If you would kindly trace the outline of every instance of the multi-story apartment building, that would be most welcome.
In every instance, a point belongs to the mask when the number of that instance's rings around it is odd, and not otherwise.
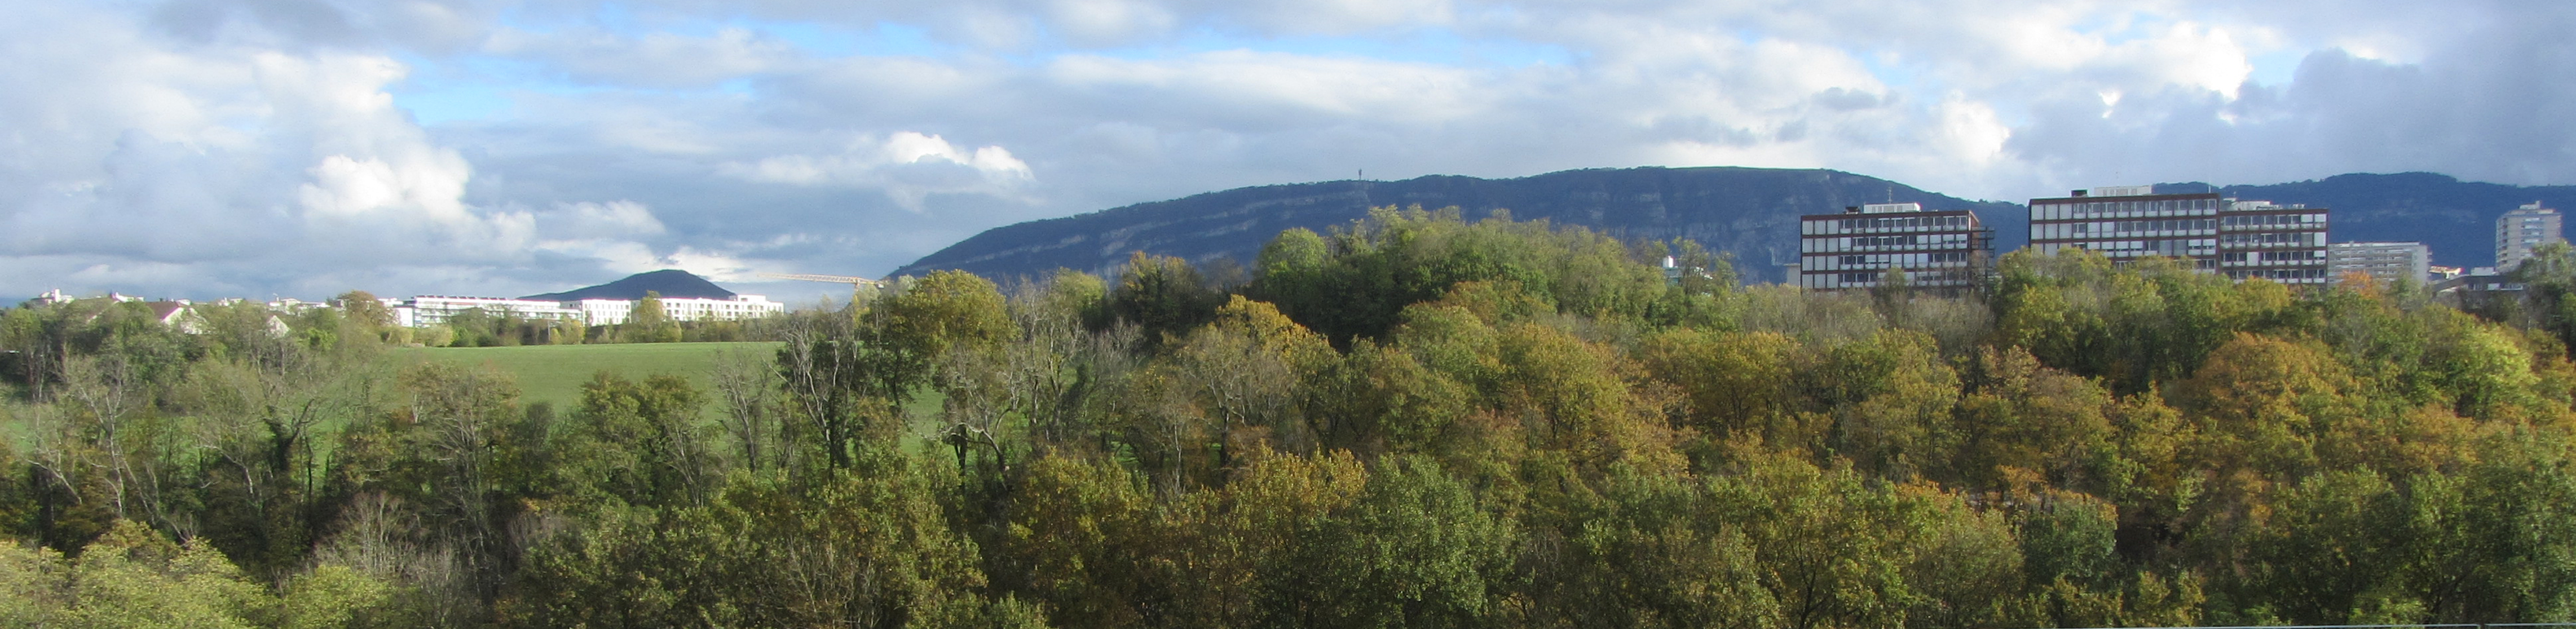
[[[2215,270],[2219,243],[2218,214],[2228,203],[2217,193],[2156,194],[2151,186],[2112,186],[2074,191],[2062,198],[2038,198],[2030,200],[2031,246],[2040,253],[2052,255],[2069,248],[2089,249],[2123,264],[2144,256],[2191,257],[2200,269]]]
[[[2222,273],[2238,280],[2259,277],[2290,284],[2323,284],[2328,278],[2325,234],[2328,209],[2282,206],[2263,201],[2235,201],[2215,192],[2160,194],[2150,186],[2113,186],[2074,191],[2066,197],[2030,200],[2032,247],[2045,255],[2071,248],[2093,250],[2122,265],[2149,256],[2189,258],[2203,272]]]
[[[2348,242],[2330,244],[2328,250],[2329,273],[2335,281],[2341,281],[2347,274],[2357,272],[2367,274],[2375,283],[2392,283],[2403,277],[2419,286],[2431,281],[2432,267],[2430,263],[2429,247],[2419,242]]]
[[[1901,269],[1909,286],[1937,289],[1963,289],[1981,284],[1990,267],[1992,256],[1992,233],[1971,210],[1925,211],[1917,203],[1887,203],[1850,207],[1842,214],[1806,215],[1801,217],[1801,258],[1794,281],[1803,288],[1829,290],[1877,287],[1891,269]]]
[[[2324,284],[2329,280],[2327,247],[2328,209],[2295,205],[2278,205],[2265,201],[2234,201],[2220,215],[2219,270],[2235,280],[2262,278],[2285,284]]]
[[[409,327],[423,327],[443,324],[456,315],[472,309],[478,309],[496,316],[504,315],[525,319],[555,319],[579,321],[582,315],[579,311],[566,308],[562,302],[486,297],[433,296],[426,295],[400,300],[387,300],[398,325]]]
[[[728,299],[704,298],[659,298],[665,313],[674,321],[727,320],[755,318],[784,312],[785,304],[768,300],[765,296],[744,294]],[[580,311],[582,319],[590,325],[612,325],[626,323],[638,301],[617,299],[584,299],[565,303],[565,307]]]
[[[2501,215],[2496,223],[2496,248],[2497,268],[2506,272],[2514,269],[2540,245],[2552,242],[2565,242],[2562,232],[2562,217],[2556,210],[2543,207],[2540,202],[2535,201]]]

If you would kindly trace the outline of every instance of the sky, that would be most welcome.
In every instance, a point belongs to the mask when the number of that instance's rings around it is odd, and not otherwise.
[[[757,278],[776,272],[875,276],[989,227],[1249,185],[1439,174],[1516,177],[1573,168],[1718,165],[1844,169],[1961,197],[2018,201],[2078,187],[2170,181],[2271,184],[2354,172],[2430,171],[2508,184],[2576,184],[2576,2],[1918,0],[528,0],[14,0],[0,4],[0,302],[49,290],[187,298],[419,294],[514,295],[561,290],[664,267],[691,270],[735,289],[798,303],[847,289]]]

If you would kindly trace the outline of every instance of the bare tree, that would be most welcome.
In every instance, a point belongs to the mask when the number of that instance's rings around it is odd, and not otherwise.
[[[732,436],[744,467],[756,471],[768,465],[786,465],[784,449],[775,445],[782,437],[779,392],[784,383],[779,370],[771,368],[771,362],[748,350],[735,349],[717,353],[710,374],[724,412],[721,422],[728,434]]]

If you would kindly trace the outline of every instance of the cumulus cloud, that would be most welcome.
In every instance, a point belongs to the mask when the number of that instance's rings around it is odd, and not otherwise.
[[[2426,170],[2522,184],[2576,179],[2573,10],[2550,4],[2292,0],[2274,3],[1925,0],[1563,2],[1559,0],[971,0],[852,3],[806,0],[585,2],[168,0],[145,8],[43,0],[0,5],[0,112],[13,137],[0,151],[0,292],[66,288],[212,294],[342,289],[539,292],[670,266],[748,282],[751,269],[873,275],[990,226],[1237,186],[1353,177],[1516,176],[1576,167],[1727,165],[1839,168],[1965,196],[2008,199],[2084,185],[2181,179],[2259,183],[2361,171]]]
[[[0,70],[0,119],[12,120],[15,141],[0,154],[0,265],[18,268],[5,288],[23,292],[66,283],[184,296],[225,289],[258,293],[308,285],[304,278],[336,276],[343,281],[423,275],[453,277],[458,269],[482,269],[480,284],[526,261],[540,234],[534,213],[468,202],[475,169],[460,152],[436,141],[395,104],[386,87],[404,78],[407,67],[383,55],[316,49],[291,52],[265,46],[230,45],[166,38],[111,14],[42,4],[11,9],[15,49],[77,57],[79,64],[10,63]],[[640,203],[621,202],[566,205],[567,232],[654,235],[663,229]]]

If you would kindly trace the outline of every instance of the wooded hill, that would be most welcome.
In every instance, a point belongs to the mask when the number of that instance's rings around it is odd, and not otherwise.
[[[1780,265],[1797,261],[1797,215],[1839,212],[1843,206],[1885,202],[1920,202],[1933,209],[1978,209],[1989,215],[2023,216],[2016,205],[1962,200],[1871,177],[1829,170],[1706,167],[1571,170],[1509,180],[1440,175],[1400,181],[1341,181],[1249,187],[993,228],[896,270],[893,275],[923,275],[932,270],[958,269],[997,279],[1041,275],[1060,267],[1108,275],[1133,251],[1177,257],[1202,265],[1224,260],[1247,265],[1272,236],[1289,229],[1323,230],[1363,218],[1371,207],[1459,207],[1469,219],[1481,219],[1502,208],[1513,218],[1583,226],[1625,239],[1658,240],[1685,238],[1736,256],[1748,278],[1781,280]],[[2023,226],[2008,229],[2007,240],[2028,230]]]
[[[1707,167],[1573,170],[1512,179],[1430,176],[1401,181],[1338,181],[1241,188],[994,228],[905,265],[893,274],[918,276],[951,268],[1000,279],[1043,275],[1058,267],[1109,275],[1132,252],[1179,257],[1204,266],[1222,260],[1247,265],[1272,235],[1295,227],[1320,232],[1364,217],[1370,207],[1458,207],[1472,220],[1503,208],[1514,218],[1580,226],[1628,240],[1689,239],[1736,258],[1740,274],[1752,281],[1785,281],[1782,265],[1797,262],[1797,216],[1840,212],[1844,206],[1885,202],[1916,202],[1934,210],[1974,209],[1996,233],[1997,252],[2009,252],[2028,243],[2026,199],[1972,201],[1929,192],[1888,180],[1830,170]],[[2158,184],[2165,190],[2214,190],[2238,197],[2333,208],[2333,241],[2422,241],[2431,246],[2437,265],[2492,266],[2494,218],[2535,199],[2555,208],[2576,208],[2576,186],[2518,186],[2460,181],[2437,173],[2344,174],[2319,180],[2266,185],[2213,186],[2198,182]],[[2027,196],[2060,196],[2065,190],[2033,190]]]
[[[1724,258],[1689,242],[1627,242],[1579,228],[1382,210],[1334,235],[1292,229],[1269,241],[1241,284],[1218,287],[1184,259],[1133,255],[1113,282],[1072,270],[1004,288],[965,272],[930,273],[840,312],[800,312],[778,323],[782,350],[723,359],[703,390],[680,376],[601,373],[565,408],[526,403],[506,374],[467,366],[383,360],[384,323],[308,312],[276,336],[255,306],[211,310],[203,334],[179,334],[131,305],[94,300],[0,312],[0,348],[15,350],[0,470],[0,626],[515,627],[2062,627],[2576,621],[2576,368],[2567,355],[2576,320],[2576,252],[2554,246],[2524,268],[2530,298],[2471,314],[2433,303],[2417,286],[2234,284],[2167,260],[2117,267],[2088,254],[2005,256],[1998,283],[1974,294],[1824,293],[1737,283]],[[1669,254],[1693,269],[1674,283],[1647,262]]]

